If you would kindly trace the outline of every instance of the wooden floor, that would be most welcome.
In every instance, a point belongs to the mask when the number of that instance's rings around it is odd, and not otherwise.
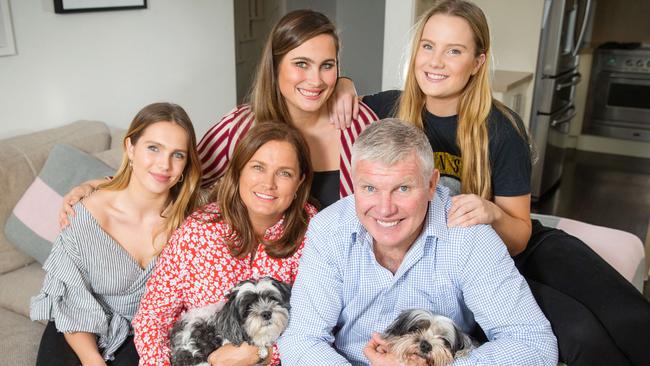
[[[619,229],[635,234],[644,242],[650,239],[649,231],[650,215],[650,159],[637,158],[575,150],[569,150],[561,180],[557,187],[532,205],[531,212],[561,216],[594,224]],[[646,282],[645,296],[650,299],[650,285]]]
[[[555,215],[627,231],[636,235],[643,241],[646,239],[650,217],[650,159],[637,158],[573,150],[569,150],[561,180],[556,189],[543,196],[539,202],[533,203],[532,212]]]

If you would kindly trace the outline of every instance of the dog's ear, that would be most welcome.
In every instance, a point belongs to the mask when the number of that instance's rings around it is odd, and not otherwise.
[[[473,347],[473,343],[470,337],[466,334],[460,330],[456,324],[454,324],[455,337],[456,341],[451,347],[452,354],[464,350],[469,349]]]
[[[230,302],[235,302],[236,300],[237,295],[239,291],[239,287],[234,287],[228,294],[226,297],[226,301],[229,303]]]
[[[274,286],[278,289],[282,298],[283,302],[288,304],[290,299],[291,293],[291,285],[285,282],[280,281],[273,279]]]
[[[244,329],[243,325],[245,320],[242,315],[240,307],[241,305],[237,298],[238,290],[234,290],[229,294],[228,299],[220,313],[221,327],[224,331],[223,337],[230,342],[238,346],[243,342],[248,342],[249,338]]]
[[[411,333],[423,329],[428,328],[431,324],[429,320],[424,318],[418,319],[414,317],[414,313],[408,310],[402,312],[396,319],[387,329],[385,333],[386,335],[397,336],[402,336],[406,334]]]

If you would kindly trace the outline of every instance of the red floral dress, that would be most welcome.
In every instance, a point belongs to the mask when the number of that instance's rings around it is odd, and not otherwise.
[[[148,282],[137,313],[132,322],[135,333],[134,341],[140,357],[140,365],[170,365],[169,332],[174,323],[184,311],[224,301],[230,290],[240,281],[268,276],[293,284],[304,244],[304,237],[300,246],[292,256],[282,259],[273,258],[267,255],[263,244],[259,244],[252,264],[249,255],[241,259],[232,257],[224,240],[232,231],[229,225],[217,221],[219,209],[215,203],[211,203],[194,212],[179,229],[175,231],[159,259],[155,270]],[[271,241],[281,237],[283,226],[281,220],[265,232],[265,241]],[[316,214],[316,208],[307,204],[305,208],[310,218]],[[273,364],[279,364],[278,347],[274,348]]]

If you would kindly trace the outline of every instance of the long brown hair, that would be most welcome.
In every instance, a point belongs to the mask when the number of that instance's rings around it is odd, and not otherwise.
[[[295,10],[283,16],[273,28],[268,37],[263,50],[249,98],[249,103],[257,121],[278,121],[288,123],[293,123],[278,84],[278,68],[284,56],[289,52],[310,39],[322,34],[330,35],[335,43],[337,70],[338,65],[339,39],[334,25],[324,14],[311,10]]]
[[[171,103],[154,103],[145,107],[137,113],[130,125],[123,140],[123,153],[121,165],[112,180],[100,185],[97,189],[116,190],[123,190],[128,186],[132,173],[127,152],[127,139],[130,139],[131,144],[135,145],[148,127],[158,122],[172,122],[183,128],[188,136],[187,146],[188,152],[188,158],[183,171],[183,179],[173,186],[170,190],[168,200],[161,215],[165,218],[163,226],[157,234],[165,233],[165,243],[173,231],[180,226],[185,218],[195,209],[201,176],[201,167],[196,148],[196,139],[192,122],[182,107]],[[164,247],[156,248],[158,254]]]
[[[299,174],[305,178],[298,187],[295,198],[285,212],[283,223],[283,234],[275,241],[265,244],[265,251],[273,258],[285,258],[294,254],[301,243],[307,229],[308,215],[304,208],[309,198],[313,175],[308,146],[301,133],[295,128],[285,123],[270,121],[258,123],[250,129],[246,135],[236,147],[231,160],[224,175],[212,192],[210,200],[218,203],[221,212],[220,219],[230,225],[232,229],[231,236],[225,239],[232,256],[240,259],[256,250],[259,240],[256,236],[245,205],[241,198],[239,191],[239,182],[242,170],[259,148],[270,141],[282,141],[287,142],[293,147],[299,164]]]
[[[460,97],[458,111],[457,144],[460,148],[462,161],[461,180],[461,193],[474,193],[485,199],[492,199],[492,190],[487,121],[493,104],[507,117],[525,140],[529,141],[527,134],[519,127],[510,111],[501,103],[493,99],[489,81],[490,39],[488,23],[482,10],[473,3],[462,0],[444,0],[439,2],[419,19],[414,29],[410,56],[404,89],[398,104],[397,117],[405,121],[409,121],[422,128],[423,124],[422,115],[425,107],[426,97],[420,88],[415,77],[414,68],[416,55],[425,25],[434,14],[441,14],[459,17],[465,20],[472,30],[475,46],[475,57],[485,54],[485,61],[475,74],[471,76]]]

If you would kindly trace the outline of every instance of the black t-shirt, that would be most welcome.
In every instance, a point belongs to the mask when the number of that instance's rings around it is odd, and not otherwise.
[[[491,168],[493,196],[518,196],[530,193],[531,162],[529,146],[506,116],[493,105],[488,120],[489,151]],[[425,110],[423,114],[423,120],[424,130],[433,148],[436,168],[441,171],[441,183],[449,188],[452,194],[460,194],[460,182],[462,167],[461,152],[456,143],[456,132],[458,123],[457,116],[441,117],[436,116]],[[381,118],[394,116],[401,91],[391,90],[363,97],[363,101]],[[511,111],[519,128],[524,131],[523,123],[519,117]]]

